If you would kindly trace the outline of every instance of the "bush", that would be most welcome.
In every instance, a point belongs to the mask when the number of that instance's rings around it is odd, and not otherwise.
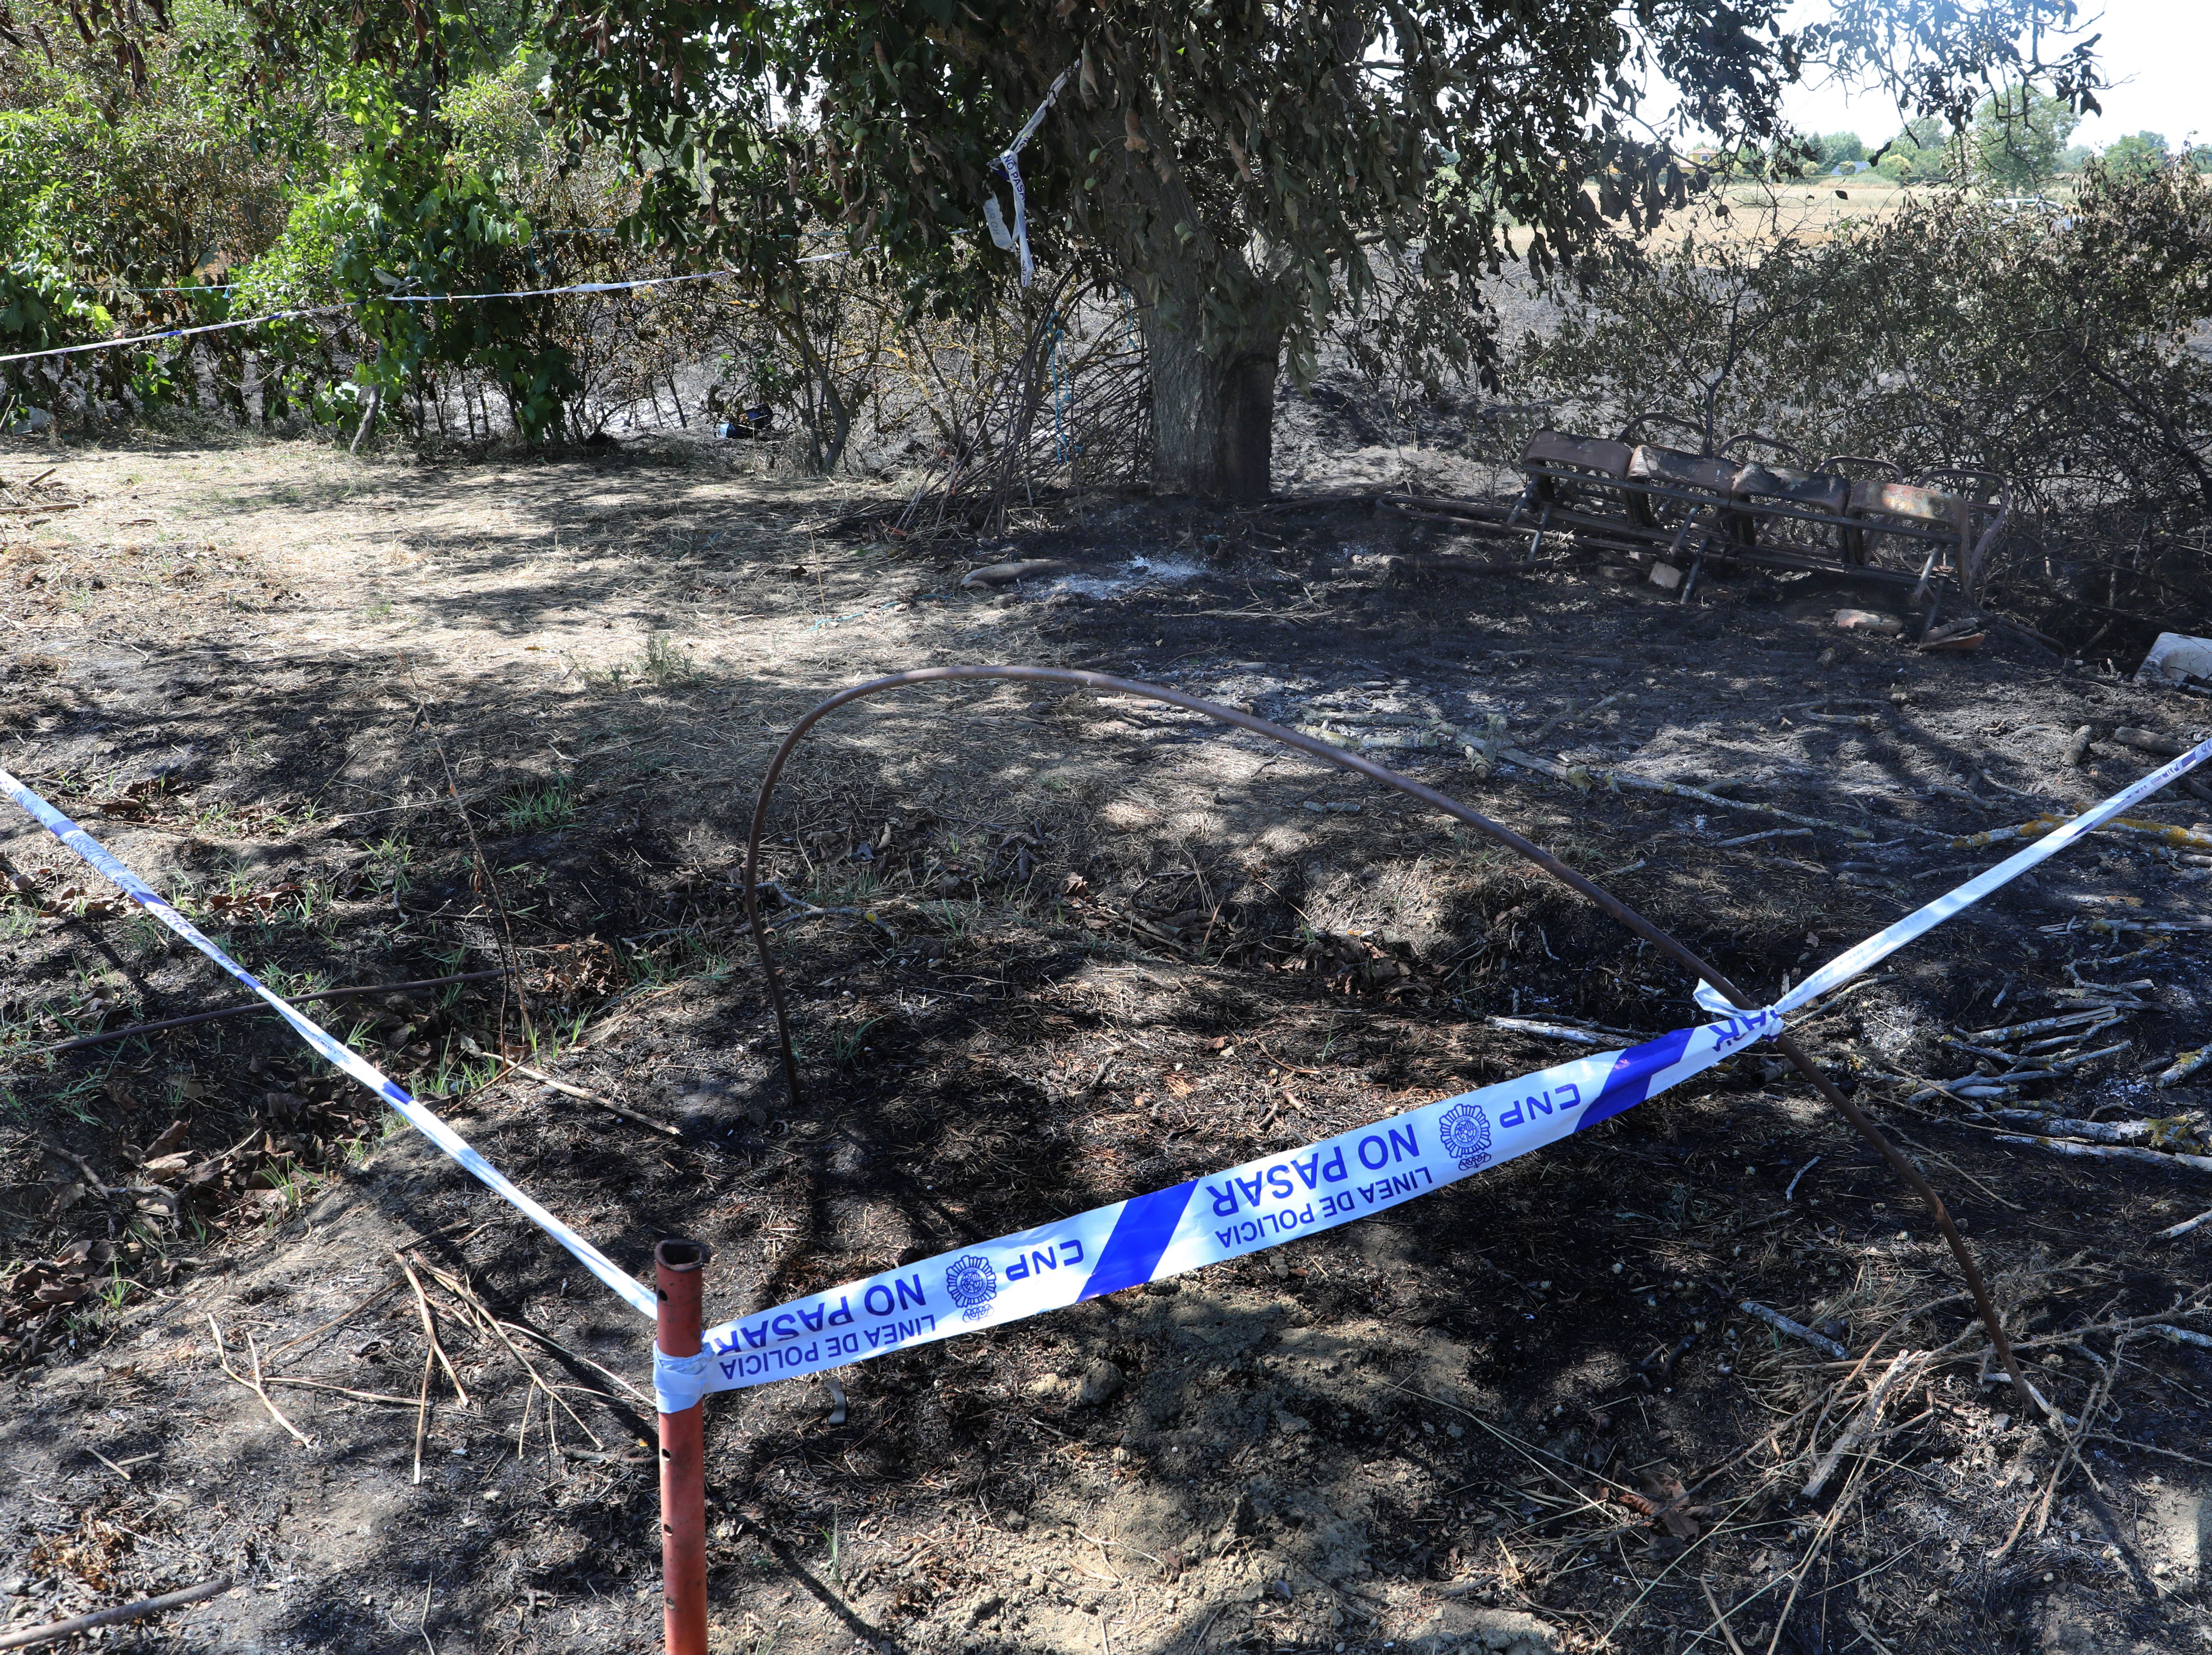
[[[2022,562],[2027,547],[2069,539],[2100,547],[2057,586],[2085,594],[2083,568],[2106,566],[2105,609],[2130,593],[2199,618],[2212,613],[2200,532],[2212,502],[2212,361],[2196,344],[2212,312],[2212,181],[2179,163],[2147,176],[2092,166],[2070,211],[2023,210],[1954,191],[1932,193],[1814,239],[1776,213],[1752,229],[1738,218],[1699,220],[1676,241],[1618,266],[1565,305],[1557,330],[1523,339],[1508,370],[1516,389],[1553,402],[1559,423],[1599,429],[1650,410],[1688,419],[1709,448],[1738,431],[1764,430],[1814,458],[1847,452],[1888,456],[1908,468],[1984,467],[2012,479],[2022,531],[2014,543],[2012,598],[2034,608],[2047,601],[2057,568]]]

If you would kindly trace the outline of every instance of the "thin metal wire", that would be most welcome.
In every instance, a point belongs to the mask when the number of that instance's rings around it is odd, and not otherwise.
[[[1379,782],[1474,828],[1531,861],[1745,1011],[1758,1005],[1722,973],[1617,897],[1538,845],[1451,797],[1370,760],[1253,715],[1163,686],[1079,670],[1022,665],[975,665],[915,669],[850,686],[824,700],[800,718],[776,749],[761,780],[747,840],[743,886],[747,918],[760,956],[777,1029],[783,1072],[794,1106],[802,1097],[786,1003],[758,903],[757,878],[760,847],[774,791],[791,753],[817,722],[850,702],[887,691],[925,683],[1000,681],[1049,683],[1163,702],[1266,737],[1342,770]],[[1828,1104],[1875,1149],[1901,1181],[1928,1206],[1962,1272],[1986,1330],[2025,1409],[2035,1409],[2041,1401],[2028,1386],[1975,1259],[1933,1185],[1829,1079],[1790,1035],[1776,1035],[1774,1043]]]

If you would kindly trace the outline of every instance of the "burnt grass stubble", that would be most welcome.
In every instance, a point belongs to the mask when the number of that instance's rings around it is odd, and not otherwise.
[[[103,820],[183,824],[219,779],[283,842],[260,862],[180,834],[155,882],[197,876],[239,951],[339,984],[440,975],[499,963],[506,940],[427,736],[453,755],[526,967],[531,1013],[568,1082],[677,1123],[680,1144],[515,1076],[447,1106],[465,1133],[621,1262],[666,1234],[715,1247],[709,1314],[726,1317],[1282,1148],[1560,1058],[1571,1048],[1490,1026],[1503,1013],[1657,1033],[1690,1015],[1668,969],[1601,917],[1509,858],[1380,791],[1158,709],[992,689],[908,708],[906,730],[950,751],[963,743],[1112,763],[1130,779],[1063,805],[1016,807],[947,765],[943,785],[887,791],[834,732],[800,755],[775,818],[767,873],[824,906],[878,915],[785,918],[775,946],[802,1043],[806,1096],[795,1107],[740,922],[737,844],[751,777],[627,773],[617,758],[579,761],[570,808],[530,816],[542,779],[504,774],[497,706],[450,687],[380,706],[342,663],[287,680],[284,731],[252,756],[158,770],[251,693],[224,673],[123,659],[7,686],[47,749],[95,724],[125,767],[38,773],[100,834]],[[1796,1463],[1763,1442],[1842,1372],[1735,1309],[1752,1298],[1865,1343],[1912,1307],[1939,1301],[1887,1349],[1928,1348],[1971,1317],[1932,1227],[1856,1137],[1755,1055],[1617,1119],[1380,1218],[1074,1310],[853,1367],[839,1425],[811,1381],[709,1404],[710,1561],[717,1647],[1161,1649],[1506,1646],[1540,1622],[1565,1647],[1682,1650],[1730,1606],[1745,1649],[1840,1650],[1869,1630],[1893,1651],[2182,1647],[2212,1623],[2147,1515],[2202,1469],[2101,1441],[2088,1460],[2118,1533],[2084,1503],[2079,1472],[1994,1561],[2057,1446],[1967,1360],[1951,1362],[1885,1416],[1903,1428],[1806,1502]],[[0,1603],[19,1625],[234,1572],[250,1590],[114,1641],[150,1648],[641,1649],[659,1626],[651,1416],[582,1359],[646,1378],[646,1330],[532,1229],[311,1058],[271,1019],[17,1061],[8,1080],[9,1256],[18,1267],[106,1243],[86,1299],[9,1300]],[[1516,712],[1514,741],[1553,712],[1635,696],[1543,742],[1582,761],[1627,757],[1662,728],[1705,727],[1674,773],[1822,815],[1850,815],[1829,786],[1848,761],[1891,778],[1868,825],[1908,820],[1967,832],[2025,817],[1981,773],[2040,796],[2097,797],[2141,771],[2106,754],[2093,781],[2056,756],[2079,722],[2180,731],[2191,712],[1994,637],[1978,654],[1919,656],[1833,630],[1827,616],[1863,594],[1818,579],[1715,580],[1695,605],[1601,579],[1587,562],[1525,576],[1409,573],[1361,556],[1430,543],[1356,504],[1255,514],[1132,503],[979,553],[1109,564],[1137,547],[1194,561],[1182,583],[1098,598],[957,593],[956,558],[936,581],[948,605],[1036,605],[1036,635],[1056,659],[1174,682],[1297,723],[1335,706],[1442,708],[1474,735],[1468,691]],[[2131,1046],[2060,1092],[2081,1114],[2148,1063],[2201,1040],[2202,952],[2182,947],[2099,971],[2136,944],[2040,931],[2080,893],[2141,899],[2145,913],[2187,911],[2187,870],[2102,840],[1948,926],[1804,1037],[1846,1087],[1901,1131],[1967,1227],[2018,1336],[2166,1310],[2201,1281],[2204,1234],[2160,1244],[2153,1233],[2205,1204],[2202,1179],[2008,1149],[1861,1071],[1952,1076],[1936,1035],[2087,979],[2152,977],[2163,1008],[2125,1029]],[[1982,864],[1920,839],[1862,854],[1836,835],[1711,849],[1770,823],[1510,774],[1444,753],[1384,753],[1598,873],[1742,981],[1776,986]],[[39,1040],[229,1003],[222,979],[125,915],[46,918],[0,943],[0,973]],[[432,1289],[472,1407],[438,1377],[418,1486],[415,1409],[272,1388],[303,1450],[213,1360],[211,1312],[242,1368],[250,1332],[273,1373],[415,1397],[426,1358],[405,1287],[306,1345],[267,1354],[398,1279],[395,1246],[574,1353],[526,1345],[602,1445],[539,1401],[515,1455],[527,1386],[514,1361]],[[325,1021],[426,1087],[441,1063],[519,1040],[522,1006],[493,984],[331,1003]],[[2130,1344],[2103,1428],[2193,1452],[2203,1440],[2203,1355]],[[367,821],[295,824],[348,746],[371,736],[415,755],[412,806]],[[46,1146],[81,1155],[106,1183],[185,1120],[179,1227],[136,1214]],[[1176,838],[1146,775],[1215,771],[1235,842]],[[1880,730],[1783,723],[1777,707],[1861,696],[1911,699]],[[2112,1341],[2051,1345],[2036,1379],[2080,1409]],[[10,854],[51,899],[65,882],[106,894],[34,836]],[[1607,1490],[1692,1491],[1687,1525],[1654,1521]],[[1988,809],[1914,795],[1930,779],[1967,778]],[[103,961],[118,995],[71,1004],[66,986]],[[2204,1100],[2138,1092],[2126,1112],[2172,1113]],[[866,539],[816,555],[876,567]]]

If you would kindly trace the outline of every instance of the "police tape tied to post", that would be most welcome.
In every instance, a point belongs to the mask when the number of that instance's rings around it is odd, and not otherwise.
[[[1781,1032],[1784,1019],[2212,757],[2209,739],[1999,864],[1860,943],[1764,1009],[1735,1009],[1704,984],[1693,997],[1720,1019],[1462,1094],[1287,1151],[834,1288],[708,1330],[696,1358],[656,1354],[655,1392],[661,1412],[682,1412],[709,1393],[799,1377],[1013,1321],[1249,1254],[1387,1210],[1594,1126]],[[245,970],[78,825],[3,768],[0,790],[166,926],[263,998],[314,1051],[376,1094],[451,1158],[531,1219],[648,1321],[655,1313],[654,1293],[511,1182],[429,1108]]]

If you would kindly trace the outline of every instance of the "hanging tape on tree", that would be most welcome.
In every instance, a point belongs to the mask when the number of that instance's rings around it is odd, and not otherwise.
[[[1079,64],[1072,64],[1056,78],[1042,100],[1006,149],[992,162],[988,171],[999,173],[1008,179],[1014,204],[1013,225],[1009,228],[994,193],[986,197],[984,215],[992,241],[1002,251],[1018,250],[1020,288],[1027,288],[1034,279],[1034,264],[1027,236],[1025,195],[1018,162],[1019,153],[1035,132]]]

